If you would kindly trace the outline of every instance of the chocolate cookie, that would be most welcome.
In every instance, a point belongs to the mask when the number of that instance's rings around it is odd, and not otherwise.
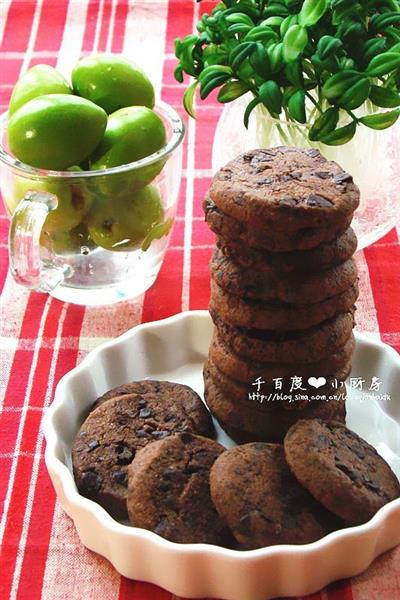
[[[253,549],[276,544],[306,544],[316,541],[328,533],[333,519],[295,479],[287,466],[282,445],[259,443],[251,443],[225,451],[215,462],[211,469],[210,478],[211,497],[221,517],[227,524],[243,549]]]
[[[241,267],[261,271],[277,270],[286,273],[294,271],[306,273],[317,272],[345,262],[352,257],[357,248],[357,238],[351,227],[332,241],[323,243],[316,247],[306,250],[298,250],[294,252],[272,252],[254,249],[238,240],[228,240],[220,237],[217,241],[217,246],[225,256]]]
[[[228,293],[212,279],[211,286],[210,312],[216,312],[226,322],[239,327],[275,330],[304,330],[319,324],[341,313],[349,311],[358,297],[358,285],[357,281],[345,291],[319,302],[311,304],[297,304],[281,303],[276,301],[266,302],[249,299],[243,299]]]
[[[359,191],[351,176],[333,161],[328,161],[315,149],[306,149],[283,146],[266,150],[259,149],[244,153],[233,160],[215,174],[210,189],[210,197],[222,212],[238,220],[246,222],[253,226],[268,225],[272,224],[278,229],[291,232],[306,227],[344,227],[359,204]]]
[[[343,369],[348,365],[355,347],[355,339],[353,334],[342,347],[331,353],[329,357],[317,362],[299,363],[256,362],[253,360],[243,359],[232,351],[229,347],[221,341],[215,329],[209,351],[209,356],[211,360],[222,373],[231,378],[247,384],[254,381],[259,377],[264,380],[272,380],[272,378],[289,378],[295,375],[303,377],[319,375],[324,377]]]
[[[285,438],[285,454],[290,468],[300,483],[310,491],[312,495],[328,509],[350,523],[362,523],[370,519],[382,506],[400,496],[400,483],[390,467],[371,445],[340,423],[317,420],[301,420],[290,429]]]
[[[278,230],[272,222],[268,227],[266,224],[253,226],[242,221],[237,220],[222,212],[210,198],[206,197],[203,203],[206,221],[210,229],[219,236],[228,241],[238,241],[252,248],[274,252],[292,252],[298,250],[305,250],[316,247],[325,242],[332,241],[342,234],[350,227],[352,215],[343,220],[343,225],[337,226],[306,227],[292,232]]]
[[[127,504],[129,516],[132,525],[150,530],[171,541],[181,543],[205,543],[225,545],[227,537],[227,530],[219,516],[211,500],[209,486],[209,472],[215,461],[226,449],[215,441],[183,432],[151,444],[139,451],[129,468],[129,478]]]
[[[186,431],[199,434],[208,433],[212,427],[211,418],[204,404],[199,400],[200,406],[194,415],[188,412],[186,404],[177,397],[149,393],[144,395],[138,394],[127,394],[109,400],[91,412],[81,427],[72,447],[72,461],[76,484],[81,494],[99,503],[113,516],[118,519],[126,519],[127,467],[132,461],[137,450],[152,441],[162,439],[174,433]],[[199,421],[198,416],[203,410],[205,415]]]
[[[108,391],[97,399],[93,406],[93,410],[110,399],[128,394],[140,394],[145,396],[148,394],[157,394],[162,401],[168,404],[172,403],[176,403],[185,414],[190,416],[195,425],[194,431],[200,435],[208,437],[213,437],[213,428],[210,416],[199,396],[193,389],[186,385],[168,381],[152,380],[138,380],[121,385]]]
[[[309,404],[309,399],[318,395],[332,396],[336,394],[340,396],[345,390],[344,383],[350,374],[351,370],[351,361],[347,362],[341,370],[331,371],[329,375],[323,376],[318,371],[310,376],[302,376],[295,372],[281,379],[281,387],[277,388],[274,379],[281,377],[273,375],[263,380],[258,374],[254,379],[249,379],[244,383],[225,374],[216,366],[209,355],[204,367],[204,374],[208,374],[221,390],[235,402],[253,405],[263,411],[276,408],[274,400],[268,401],[269,396],[273,397],[277,390],[286,395],[298,395],[302,398],[295,403],[289,402],[278,402],[279,407],[287,410],[302,408]],[[301,386],[297,388],[293,384],[292,378],[302,377]],[[259,392],[265,397],[254,396],[255,392]],[[264,382],[258,386],[257,380]],[[314,381],[321,378],[321,383]],[[319,387],[314,387],[316,382]]]
[[[345,389],[334,390],[330,400],[315,400],[309,401],[304,404],[297,400],[292,403],[291,410],[282,410],[283,401],[278,399],[271,399],[261,404],[257,401],[239,401],[235,399],[225,390],[219,387],[206,370],[204,375],[205,385],[205,398],[210,410],[221,426],[232,439],[238,443],[251,441],[282,442],[289,428],[300,419],[322,419],[339,421],[344,423],[346,415],[345,400],[346,394]],[[314,397],[321,396],[320,390],[316,390]],[[268,404],[272,405],[268,410]]]
[[[328,357],[342,347],[350,337],[354,324],[354,307],[347,312],[339,314],[315,327],[308,329],[288,332],[257,329],[247,329],[231,325],[222,320],[218,313],[214,311],[209,311],[217,329],[220,339],[238,355],[249,360],[288,363],[300,363],[315,362]]]
[[[260,300],[276,300],[287,303],[299,304],[316,303],[346,291],[357,279],[357,270],[354,260],[351,259],[330,269],[311,274],[297,273],[292,273],[286,276],[278,271],[261,271],[240,267],[224,255],[220,250],[216,249],[210,263],[211,275],[218,285],[230,294],[244,298]]]

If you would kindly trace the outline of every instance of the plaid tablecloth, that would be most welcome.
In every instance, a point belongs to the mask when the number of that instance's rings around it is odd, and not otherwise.
[[[43,460],[44,443],[41,425],[44,410],[52,400],[55,386],[62,375],[75,366],[86,353],[103,341],[118,335],[140,322],[163,318],[183,310],[206,308],[209,294],[208,262],[214,238],[203,222],[201,201],[210,179],[212,139],[220,110],[214,99],[197,107],[198,121],[189,121],[184,148],[184,167],[177,222],[160,276],[151,290],[138,300],[98,309],[64,304],[45,295],[29,293],[14,283],[7,271],[7,218],[3,210],[0,217],[1,352],[0,399],[0,599],[91,600],[99,599],[171,600],[171,594],[154,586],[121,578],[106,561],[81,545],[71,521],[58,506]],[[98,51],[122,52],[142,63],[149,73],[163,99],[181,111],[182,88],[173,79],[173,42],[175,37],[190,32],[202,11],[210,11],[213,3],[187,0],[0,0],[1,110],[6,110],[12,87],[21,72],[30,66],[44,62],[56,66],[67,74],[81,55]],[[361,287],[357,318],[359,330],[382,339],[400,350],[400,251],[398,231],[393,230],[376,245],[357,255]],[[400,598],[400,552],[399,548],[381,557],[362,575],[350,581],[338,582],[307,600],[395,600]]]

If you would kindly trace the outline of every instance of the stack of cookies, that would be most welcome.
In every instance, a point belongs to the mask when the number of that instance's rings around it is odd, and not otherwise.
[[[351,370],[351,359],[354,348],[354,304],[358,296],[357,271],[352,258],[358,241],[351,227],[352,216],[359,203],[359,192],[351,176],[333,162],[328,162],[316,149],[280,148],[247,152],[229,163],[216,174],[204,203],[206,221],[217,237],[217,244],[211,263],[211,291],[210,312],[215,325],[213,338],[204,372],[206,401],[211,411],[228,434],[237,442],[257,441],[280,442],[291,425],[301,418],[318,418],[345,421],[345,381]]]

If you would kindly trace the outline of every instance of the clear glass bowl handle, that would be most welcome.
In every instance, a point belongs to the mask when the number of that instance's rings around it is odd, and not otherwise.
[[[42,258],[41,254],[40,237],[44,223],[50,211],[56,208],[58,201],[56,196],[45,192],[29,192],[18,205],[12,216],[9,237],[9,247],[10,269],[15,280],[20,284],[32,290],[43,292],[49,292],[53,290],[64,281],[70,268],[51,249],[47,251],[46,258]]]

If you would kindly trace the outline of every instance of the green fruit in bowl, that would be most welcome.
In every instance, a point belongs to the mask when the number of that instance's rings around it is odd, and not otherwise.
[[[163,122],[155,112],[145,107],[127,107],[110,114],[104,136],[91,159],[91,170],[107,169],[131,163],[147,157],[164,147],[166,142],[166,132]],[[104,193],[125,193],[128,189],[136,189],[144,186],[152,181],[160,173],[166,161],[162,159],[148,166],[108,177],[104,182]]]
[[[84,58],[77,63],[72,72],[72,85],[75,93],[99,105],[109,114],[123,107],[138,105],[153,108],[155,99],[153,86],[145,73],[135,64],[120,56],[114,55],[92,55]]]
[[[152,184],[134,193],[120,198],[113,202],[105,200],[99,200],[93,207],[89,216],[88,225],[90,236],[97,245],[109,250],[120,251],[127,251],[138,248],[152,229],[161,223],[164,215],[161,198],[157,187]]]
[[[63,171],[82,162],[91,154],[102,139],[107,123],[107,115],[101,108],[88,100],[71,95],[63,94],[51,94],[37,97],[23,105],[10,119],[8,123],[8,143],[11,151],[17,159],[31,166],[38,168]]]
[[[12,197],[6,200],[7,206],[12,214],[16,207],[23,198],[30,192],[40,192],[52,194],[57,197],[57,204],[56,208],[50,211],[43,227],[43,231],[52,234],[59,231],[64,231],[72,229],[81,223],[91,206],[91,197],[82,186],[75,183],[70,183],[63,180],[31,180],[20,177],[16,177],[14,181],[14,186]]]
[[[72,94],[72,90],[67,81],[58,71],[49,65],[43,64],[38,64],[28,70],[20,77],[15,86],[12,93],[8,109],[9,118],[22,106],[31,100],[39,96],[50,94]]]

